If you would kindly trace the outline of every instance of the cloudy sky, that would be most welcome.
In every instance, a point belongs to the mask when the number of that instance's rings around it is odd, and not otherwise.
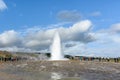
[[[52,42],[53,37],[56,30],[59,32],[62,42],[62,49],[64,54],[76,55],[89,56],[116,57],[120,56],[120,11],[119,9],[120,5],[120,0],[68,0],[0,0],[0,50],[17,51],[35,51],[46,52],[50,52],[50,46]]]

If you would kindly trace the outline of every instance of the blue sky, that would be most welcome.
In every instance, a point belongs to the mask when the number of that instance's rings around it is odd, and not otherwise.
[[[95,29],[106,28],[107,28],[112,24],[120,21],[120,17],[119,16],[120,12],[119,9],[119,5],[120,1],[118,0],[112,1],[114,0],[99,0],[101,1],[95,0],[90,1],[88,0],[75,0],[77,1],[70,0],[72,1],[66,0],[60,0],[62,1],[54,0],[43,0],[45,1],[39,0],[34,1],[32,0],[4,0],[7,6],[7,9],[1,12],[0,15],[0,26],[4,27],[0,30],[0,32],[5,30],[8,29],[13,29],[17,30],[19,29],[23,29],[25,26],[30,27],[38,25],[48,25],[53,24],[60,23],[60,20],[56,19],[58,18],[56,17],[59,12],[65,10],[72,11],[76,11],[81,14],[83,20],[84,19],[88,19],[92,20],[92,21],[95,25],[96,26]],[[93,17],[94,16],[89,16],[93,13],[97,12],[96,13],[98,12],[98,17],[97,15]]]
[[[50,46],[51,41],[49,42],[51,39],[55,28],[57,28],[59,32],[60,29],[60,34],[64,33],[68,36],[72,36],[72,38],[65,38],[65,36],[62,37],[64,48],[64,52],[68,54],[70,50],[71,52],[77,50],[78,52],[72,54],[75,55],[83,55],[104,56],[120,56],[120,53],[118,53],[120,46],[118,46],[119,42],[120,38],[119,29],[120,31],[120,15],[119,17],[120,11],[119,9],[120,5],[120,0],[70,0],[20,0],[0,0],[0,35],[1,41],[0,45],[1,49],[7,50],[11,50],[10,48],[11,46],[15,48],[17,52],[17,50],[22,50],[22,49],[39,51],[39,49],[43,51],[49,51],[48,46],[49,44]],[[71,47],[66,47],[64,46],[69,44],[70,45],[75,45]],[[114,45],[115,49],[110,52],[108,50],[113,48]],[[72,33],[74,34],[69,34],[71,33],[69,32],[75,30],[77,31]],[[5,42],[2,40],[8,39],[10,38],[11,39]],[[51,35],[47,36],[46,36],[49,31]],[[27,44],[25,45],[19,45],[24,43],[26,43]],[[35,37],[34,38],[34,34],[39,35]],[[42,42],[46,40],[49,41],[47,42]],[[86,28],[85,23],[88,24]],[[117,52],[116,55],[112,53]],[[80,29],[79,32],[76,28]],[[66,32],[61,32],[61,30],[65,31]],[[44,40],[40,39],[42,38],[46,39]],[[118,47],[119,48],[115,48],[117,45]],[[81,24],[85,25],[83,26],[83,28]],[[29,44],[31,47],[27,46]],[[104,48],[104,46],[109,48]],[[44,37],[41,35],[44,34]],[[3,36],[7,36],[8,37],[3,37]],[[13,37],[9,37],[9,36],[9,35]],[[27,43],[25,42],[29,42],[31,43]],[[81,45],[81,49],[79,49],[80,47]],[[111,45],[109,44],[112,43]],[[92,52],[90,51],[93,50]]]

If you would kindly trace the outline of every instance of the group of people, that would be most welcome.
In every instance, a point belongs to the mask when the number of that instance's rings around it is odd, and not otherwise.
[[[116,58],[108,58],[96,57],[79,57],[80,60],[83,61],[81,60],[86,61],[93,61],[106,62],[111,62],[109,61],[114,62],[120,62],[120,57]]]
[[[89,57],[81,56],[77,56],[65,55],[65,59],[66,58],[73,60],[88,61],[93,61],[106,62],[120,62],[120,57],[114,58],[110,58],[98,57]]]
[[[5,61],[3,62],[10,61],[17,61],[21,59],[18,57],[0,57],[0,61]]]

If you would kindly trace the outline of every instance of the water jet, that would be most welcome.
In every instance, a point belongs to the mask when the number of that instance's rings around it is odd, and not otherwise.
[[[61,41],[60,36],[58,31],[56,31],[54,35],[53,41],[51,47],[51,59],[49,60],[63,60],[64,58],[63,54],[62,54]]]

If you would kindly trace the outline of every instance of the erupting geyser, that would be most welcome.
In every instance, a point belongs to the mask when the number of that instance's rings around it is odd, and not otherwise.
[[[54,36],[52,45],[51,46],[51,60],[62,60],[63,58],[61,47],[61,40],[58,32],[56,31]]]

